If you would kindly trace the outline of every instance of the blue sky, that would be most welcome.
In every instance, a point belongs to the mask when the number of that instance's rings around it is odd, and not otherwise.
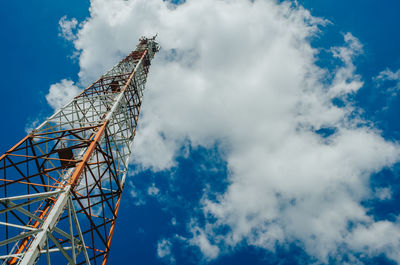
[[[275,253],[266,247],[253,244],[247,239],[230,246],[216,237],[207,239],[220,248],[219,256],[207,259],[196,241],[191,240],[195,226],[205,233],[207,224],[213,225],[218,217],[204,216],[204,193],[210,201],[217,202],[219,196],[225,194],[234,180],[229,178],[232,167],[229,163],[229,150],[221,138],[206,144],[194,144],[196,138],[187,137],[174,153],[174,166],[166,166],[160,170],[145,166],[141,160],[132,166],[132,173],[124,193],[117,226],[114,236],[109,264],[287,264],[308,264],[313,262],[337,264],[345,262],[354,263],[353,256],[365,264],[397,264],[382,251],[369,256],[361,250],[352,249],[328,255],[328,259],[323,261],[309,252],[299,236],[274,246]],[[59,20],[64,16],[83,22],[89,15],[89,1],[46,1],[40,3],[30,2],[2,1],[0,11],[2,41],[0,45],[2,51],[1,62],[2,96],[0,100],[3,116],[3,129],[1,133],[0,149],[4,152],[26,134],[26,128],[50,115],[53,111],[44,98],[49,92],[49,87],[65,78],[79,83],[78,72],[83,73],[82,83],[101,69],[106,68],[127,53],[127,44],[113,50],[113,62],[109,62],[107,54],[98,54],[101,67],[80,69],[78,57],[71,58],[74,52],[74,44],[65,40],[60,34]],[[400,123],[397,118],[400,111],[400,95],[396,94],[396,80],[383,81],[376,78],[385,69],[395,72],[400,68],[400,37],[398,33],[400,2],[392,0],[384,3],[370,0],[337,1],[298,0],[313,16],[328,19],[330,23],[319,27],[320,31],[310,39],[312,47],[320,51],[314,64],[331,72],[344,64],[333,57],[329,49],[343,45],[343,35],[349,32],[363,45],[363,52],[354,59],[355,71],[364,83],[357,93],[351,94],[346,100],[363,110],[359,115],[364,119],[373,123],[373,127],[388,141],[400,141]],[[396,202],[400,199],[399,162],[371,174],[367,180],[372,191],[377,192],[390,187],[391,194],[389,199],[381,200],[374,198],[362,199],[360,203],[375,222],[387,220],[396,224],[400,209]],[[231,228],[228,223],[214,228],[212,235],[228,235]],[[156,253],[163,245],[168,253],[162,257]],[[163,50],[168,54],[172,41],[165,41],[167,47]],[[348,242],[338,247],[346,249]],[[164,61],[155,69],[161,69],[162,63],[169,65]],[[173,138],[166,132],[164,138]],[[136,35],[135,25],[130,26]],[[87,36],[84,41],[91,43]],[[153,74],[149,77],[157,79]],[[153,94],[149,98],[158,96]]]

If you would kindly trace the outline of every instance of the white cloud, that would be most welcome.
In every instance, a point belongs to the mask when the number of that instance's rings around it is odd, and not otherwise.
[[[365,253],[370,256],[375,256],[381,253],[387,253],[388,257],[398,262],[400,259],[400,254],[398,250],[400,247],[400,226],[398,222],[393,223],[388,221],[380,221],[372,224],[366,225],[360,225],[355,228],[348,241],[349,244],[357,251]]]
[[[36,118],[36,119],[30,121],[29,120],[25,126],[25,132],[28,134],[33,130],[39,125],[40,125],[40,123],[39,119]]]
[[[387,188],[377,188],[375,191],[375,196],[380,200],[390,200],[392,197],[392,193],[391,189],[386,187]]]
[[[163,240],[159,240],[157,246],[157,256],[161,259],[168,261],[168,264],[175,264],[175,259],[171,252],[172,244],[169,239],[161,239]]]
[[[358,39],[354,37],[351,33],[347,33],[344,35],[344,39],[347,45],[345,46],[332,48],[333,56],[340,59],[344,63],[343,67],[337,69],[334,76],[329,92],[330,92],[330,97],[334,97],[348,95],[349,93],[356,92],[364,84],[360,81],[360,77],[355,74],[355,67],[353,63],[354,58],[362,52],[362,46]],[[351,80],[351,82],[348,81]]]
[[[77,18],[67,19],[67,16],[63,16],[59,21],[59,29],[60,31],[59,36],[64,38],[69,41],[75,40],[77,37],[75,36],[75,32],[77,28],[78,24]]]
[[[375,77],[373,79],[375,82],[376,86],[381,94],[386,101],[385,105],[382,107],[382,111],[388,111],[390,107],[391,107],[398,95],[400,91],[400,69],[396,70],[398,71],[393,71],[387,68],[383,71],[382,71]]]
[[[133,201],[133,203],[137,206],[145,205],[146,203],[145,196],[141,191],[136,188],[132,181],[128,181],[129,192],[131,197],[132,197]]]
[[[208,260],[215,259],[218,255],[220,250],[219,249],[216,245],[211,244],[211,243],[204,231],[198,227],[193,227],[191,230],[193,237],[189,240],[188,241],[191,245],[198,246],[204,255],[206,259],[210,259]]]
[[[171,244],[168,240],[164,239],[162,239],[162,240],[158,242],[157,249],[157,251],[158,257],[162,258],[166,256],[171,254]]]
[[[46,96],[46,99],[48,103],[52,108],[57,109],[63,106],[71,100],[73,99],[73,97],[77,96],[80,91],[80,90],[76,85],[75,86],[73,81],[65,79],[64,79],[57,83],[50,86],[49,92]]]
[[[340,258],[343,251],[365,251],[369,256],[383,253],[399,262],[397,252],[400,235],[397,223],[386,221],[376,222],[359,202],[370,197],[369,176],[399,161],[400,151],[398,144],[383,139],[378,131],[357,116],[358,109],[349,102],[348,96],[357,92],[363,84],[352,60],[363,51],[360,42],[350,33],[344,34],[344,46],[331,48],[332,55],[343,63],[334,70],[322,69],[315,64],[317,50],[310,47],[310,40],[318,31],[318,25],[326,22],[311,16],[308,11],[285,2],[280,5],[271,0],[259,0],[252,2],[244,0],[189,0],[177,7],[160,0],[115,1],[91,0],[90,18],[83,23],[74,42],[76,49],[80,51],[81,83],[89,83],[134,48],[140,35],[150,36],[157,32],[162,49],[155,59],[151,69],[134,154],[135,162],[146,168],[162,170],[175,165],[174,156],[188,140],[195,146],[209,147],[217,143],[221,144],[229,171],[229,188],[215,201],[209,200],[206,193],[202,201],[206,222],[205,226],[195,225],[191,229],[193,236],[188,242],[199,247],[207,258],[216,258],[220,253],[243,242],[271,250],[278,244],[289,242],[299,242],[306,252],[323,262],[330,258]],[[323,128],[335,128],[335,133],[326,139],[314,131]],[[219,233],[221,227],[230,227],[230,232],[222,237]],[[332,104],[333,98],[344,101],[343,108]],[[355,230],[349,229],[349,223],[357,225]],[[380,230],[388,238],[377,237]],[[390,228],[395,229],[393,234],[386,233]]]
[[[154,184],[154,182],[152,186],[148,188],[147,193],[148,195],[153,196],[157,196],[159,192],[159,190]]]
[[[177,221],[175,217],[171,218],[171,223],[174,227],[175,226],[177,225]]]
[[[387,69],[379,73],[379,74],[376,78],[381,80],[383,81],[392,80],[399,81],[400,83],[400,69],[395,72],[394,72],[389,69]]]
[[[387,91],[389,93],[393,96],[396,96],[398,93],[400,89],[400,69],[394,72],[391,70],[390,69],[386,69],[386,70],[380,72],[378,76],[374,78],[376,79],[375,80],[379,82],[380,85],[388,81],[390,81],[394,83],[394,85],[388,88]]]

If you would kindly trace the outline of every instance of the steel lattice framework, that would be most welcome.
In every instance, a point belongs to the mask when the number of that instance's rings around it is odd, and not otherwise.
[[[159,47],[154,38],[142,38],[134,51],[67,104],[60,109],[8,151],[0,157],[0,245],[0,264],[58,264],[62,263],[75,264],[106,264],[126,176],[134,138],[150,63]]]

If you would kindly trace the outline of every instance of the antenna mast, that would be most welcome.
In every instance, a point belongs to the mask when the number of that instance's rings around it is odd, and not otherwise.
[[[144,91],[150,64],[159,47],[154,38],[141,37],[136,49],[67,104],[61,108],[8,151],[0,157],[0,263],[5,265],[58,264],[106,264],[126,176]]]

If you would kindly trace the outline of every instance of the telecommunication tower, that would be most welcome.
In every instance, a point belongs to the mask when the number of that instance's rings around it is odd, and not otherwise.
[[[159,47],[154,38],[141,37],[136,49],[67,104],[56,112],[3,155],[0,158],[0,264],[8,265],[15,264],[106,264],[109,255],[111,242],[126,176],[145,86],[150,64]]]

